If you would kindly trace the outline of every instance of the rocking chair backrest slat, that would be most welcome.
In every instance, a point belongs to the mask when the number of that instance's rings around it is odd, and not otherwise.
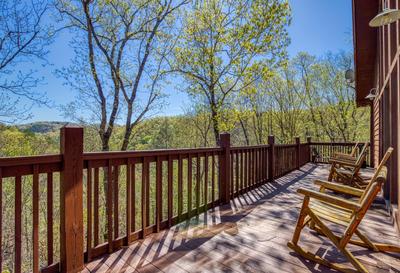
[[[393,152],[393,148],[391,146],[386,152],[380,163],[375,171],[373,176],[371,179],[371,180],[364,191],[364,192],[359,200],[360,203],[362,203],[366,195],[372,186],[372,185],[379,177],[381,181],[383,176],[386,180],[386,175],[387,169],[385,168],[384,167],[392,152]]]
[[[350,156],[355,156],[356,154],[357,149],[359,144],[359,142],[356,142],[355,146],[353,147],[351,151]]]
[[[361,167],[366,158],[367,153],[367,149],[369,144],[366,142],[363,146],[363,148],[362,148],[358,157],[356,163],[358,169],[357,172]]]

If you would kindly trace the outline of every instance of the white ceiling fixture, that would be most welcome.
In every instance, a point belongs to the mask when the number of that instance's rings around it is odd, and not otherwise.
[[[390,9],[387,4],[387,1],[385,1],[383,10],[379,13],[369,22],[369,26],[372,27],[378,27],[390,24],[400,19],[400,10],[396,9]]]

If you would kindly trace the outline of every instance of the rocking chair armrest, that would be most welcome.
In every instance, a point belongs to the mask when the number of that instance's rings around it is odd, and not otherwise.
[[[356,162],[353,162],[342,159],[332,158],[329,161],[329,163],[333,164],[337,164],[349,167],[355,167],[357,166]]]
[[[322,187],[336,192],[348,194],[359,197],[362,196],[363,192],[362,190],[352,187],[345,185],[340,184],[322,180],[315,180],[314,183],[315,184]]]
[[[316,191],[303,188],[298,188],[297,192],[304,195],[324,202],[348,209],[353,211],[357,211],[361,209],[361,206],[357,203],[340,198],[330,195]]]

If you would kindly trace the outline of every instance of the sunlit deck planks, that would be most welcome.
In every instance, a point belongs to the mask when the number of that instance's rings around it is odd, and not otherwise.
[[[332,270],[305,260],[293,253],[286,245],[287,241],[291,238],[301,203],[302,198],[295,193],[298,187],[313,187],[312,179],[327,177],[327,170],[325,166],[309,164],[296,171],[254,190],[232,201],[229,205],[223,206],[172,228],[150,236],[143,240],[133,243],[129,248],[125,248],[87,264],[84,272],[241,272],[333,272]],[[368,213],[367,220],[362,223],[361,227],[374,239],[400,244],[399,236],[386,212],[379,205],[375,205],[373,210]],[[357,247],[351,247],[355,252],[357,258],[361,259],[371,272],[397,272],[400,268],[400,255],[376,253]],[[334,249],[325,238],[316,236],[307,230],[302,236],[302,243],[313,250],[317,250],[320,255],[338,262],[345,261]]]

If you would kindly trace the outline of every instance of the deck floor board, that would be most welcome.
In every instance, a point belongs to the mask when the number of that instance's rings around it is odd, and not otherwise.
[[[171,272],[175,273],[196,272],[269,272],[275,273],[282,272],[336,272],[328,268],[306,260],[297,255],[285,245],[291,238],[303,197],[295,193],[298,187],[314,187],[312,183],[314,179],[326,178],[328,171],[326,166],[322,165],[307,164],[299,170],[286,175],[273,182],[264,185],[231,201],[229,205],[220,206],[188,221],[156,234],[149,235],[146,239],[138,241],[127,247],[86,264],[85,272]],[[400,245],[400,238],[388,214],[381,205],[377,204],[368,213],[361,225],[361,229],[372,238]],[[376,253],[352,245],[350,250],[364,263],[370,272],[400,272],[400,254]],[[327,239],[305,229],[301,238],[301,243],[312,251],[317,251],[319,255],[336,262],[348,263],[331,245]]]

